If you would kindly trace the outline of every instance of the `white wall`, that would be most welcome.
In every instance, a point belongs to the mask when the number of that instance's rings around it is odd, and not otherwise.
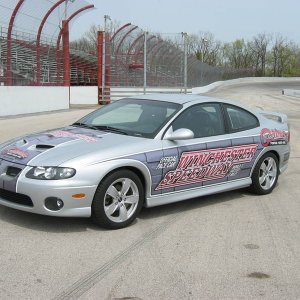
[[[96,86],[89,86],[87,87],[81,86],[70,87],[70,103],[76,105],[80,104],[93,105],[97,105],[98,103],[98,87]]]
[[[25,86],[27,87],[17,86],[0,86],[0,116],[6,116],[40,112],[60,110],[69,108],[69,87],[33,87]]]
[[[192,88],[192,94],[202,94],[211,91],[220,86],[227,86],[246,83],[244,84],[258,83],[279,82],[283,82],[287,81],[288,82],[292,81],[299,82],[300,78],[298,77],[248,77],[244,77],[246,78],[231,79],[233,80],[218,81],[210,84],[206,86]]]
[[[296,97],[300,97],[300,90],[284,89],[282,92],[284,95]]]
[[[73,105],[98,105],[98,89],[96,86],[88,87],[83,87],[80,86],[76,87],[70,87],[70,103]],[[134,96],[143,94],[143,88],[125,87],[115,87],[110,90],[111,94],[110,98],[112,101],[120,99],[126,97]],[[182,93],[185,91],[181,88],[147,88],[146,91],[148,93]],[[187,90],[190,94],[191,89]]]

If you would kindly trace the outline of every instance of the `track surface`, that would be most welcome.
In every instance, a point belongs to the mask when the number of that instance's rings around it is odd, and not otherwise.
[[[0,299],[210,299],[300,299],[300,113],[300,99],[280,95],[282,88],[299,88],[300,84],[286,82],[273,84],[245,84],[219,88],[208,95],[238,100],[249,105],[286,113],[289,117],[291,132],[292,152],[288,171],[280,177],[278,186],[270,196],[254,196],[244,190],[234,191],[175,204],[143,210],[137,221],[128,228],[116,231],[108,231],[97,228],[87,219],[61,219],[29,214],[0,206]],[[0,141],[25,133],[69,124],[88,112],[88,110],[70,110],[72,111],[0,120]]]

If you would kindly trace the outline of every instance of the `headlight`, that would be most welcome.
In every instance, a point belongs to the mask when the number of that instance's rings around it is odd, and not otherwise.
[[[75,169],[62,167],[35,167],[28,171],[26,175],[27,178],[45,180],[54,180],[65,179],[73,177],[75,175],[76,171]]]

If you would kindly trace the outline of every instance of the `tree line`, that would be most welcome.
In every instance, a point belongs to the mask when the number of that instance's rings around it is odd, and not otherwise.
[[[210,65],[215,66],[226,67],[238,70],[249,70],[253,76],[271,76],[275,77],[292,76],[300,76],[300,49],[294,42],[287,39],[280,34],[273,35],[264,33],[258,34],[250,40],[240,39],[236,39],[235,41],[226,43],[216,40],[212,34],[207,32],[203,32],[196,35],[190,35],[188,39],[188,44],[189,54],[193,54],[201,61]]]
[[[200,32],[197,34],[188,35],[186,42],[189,55],[194,55],[198,60],[211,66],[222,67],[230,69],[245,71],[251,76],[270,76],[277,77],[300,76],[300,48],[292,41],[280,34],[273,35],[265,33],[258,34],[250,40],[245,40],[243,37],[232,42],[223,42],[216,39],[212,33],[208,32]],[[72,48],[91,53],[96,53],[97,45],[97,31],[102,30],[101,26],[92,25],[86,34],[82,37],[70,43]],[[119,28],[120,24],[116,22],[111,22],[108,31],[112,34]],[[180,48],[183,44],[179,39],[173,43]]]

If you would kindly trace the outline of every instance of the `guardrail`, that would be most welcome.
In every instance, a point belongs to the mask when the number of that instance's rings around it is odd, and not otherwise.
[[[282,93],[283,95],[295,97],[300,97],[300,90],[284,89],[283,88]]]

